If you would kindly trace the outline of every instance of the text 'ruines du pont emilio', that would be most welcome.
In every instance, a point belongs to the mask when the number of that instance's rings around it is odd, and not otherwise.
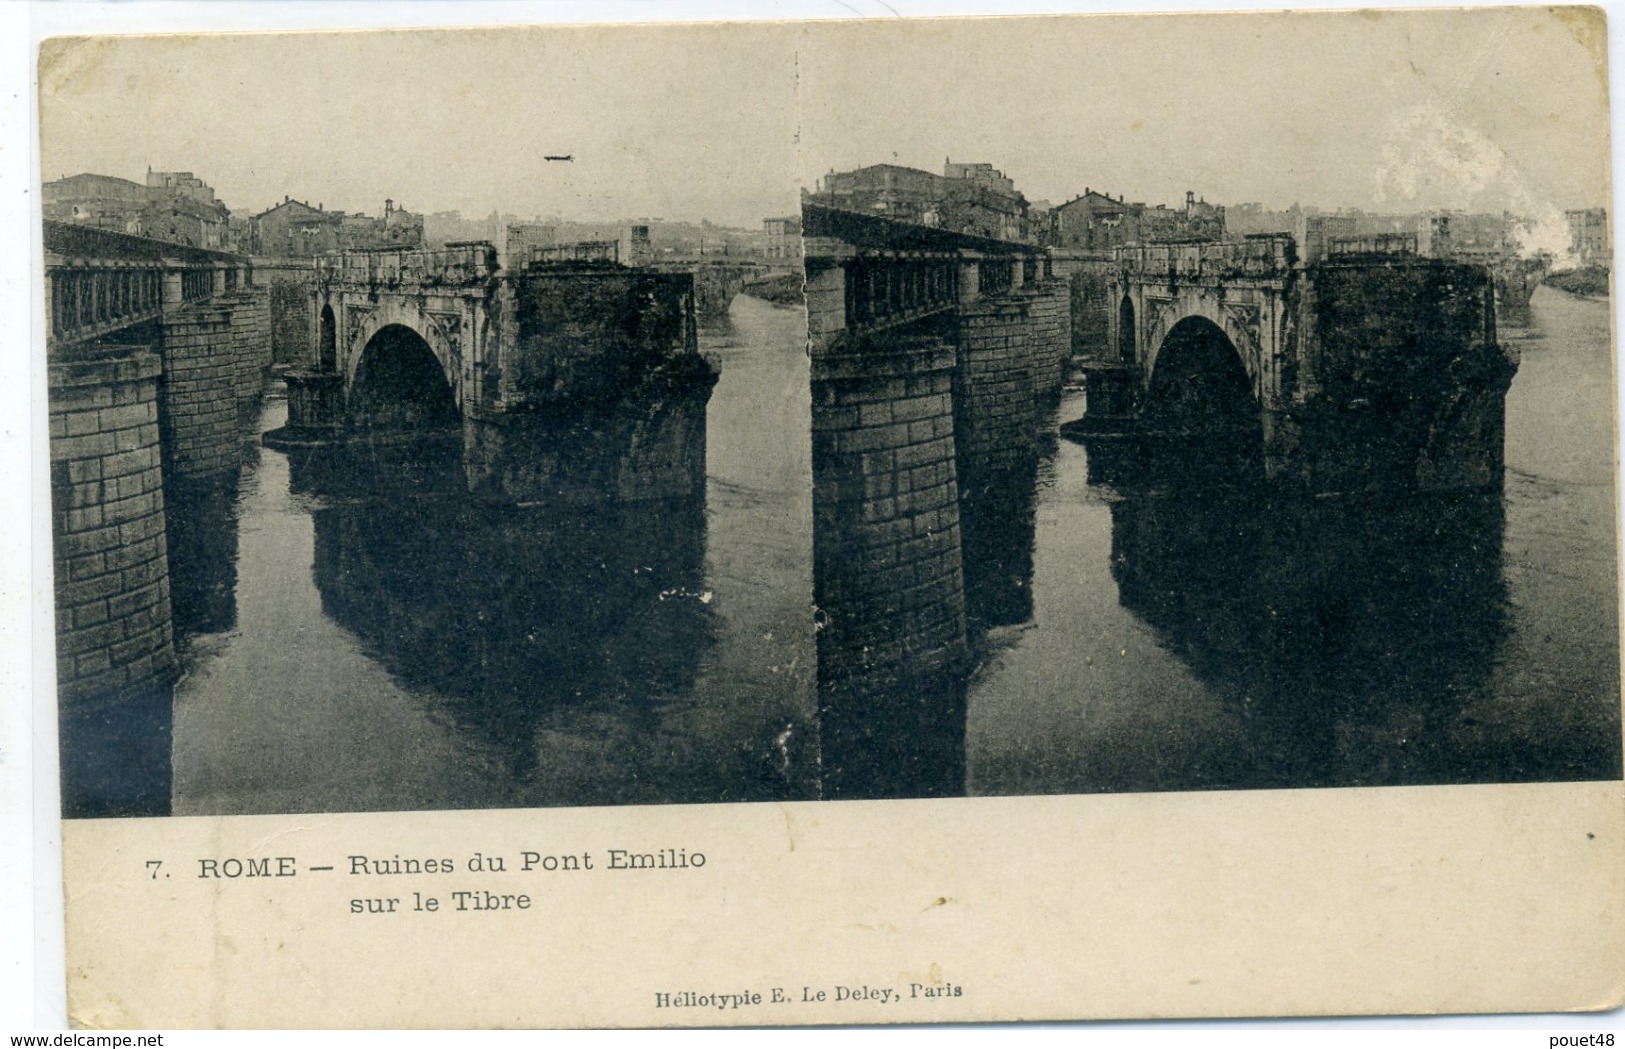
[[[227,857],[197,859],[196,877],[207,880],[270,879],[337,874],[362,878],[387,878],[395,876],[450,876],[512,874],[693,872],[705,868],[708,859],[702,851],[670,846],[654,849],[610,848],[597,851],[557,852],[522,850],[512,856],[476,852],[461,861],[448,857],[350,854],[342,864],[302,864],[296,856]],[[531,909],[533,899],[529,892],[497,891],[514,888],[510,885],[450,883],[432,895],[418,889],[402,895],[367,895],[348,899],[350,914],[371,915],[417,912],[493,912]],[[146,866],[152,879],[168,878],[161,860],[147,860]]]

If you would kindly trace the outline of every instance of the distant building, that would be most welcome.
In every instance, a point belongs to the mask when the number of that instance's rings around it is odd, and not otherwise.
[[[168,195],[181,195],[186,196],[202,205],[213,205],[218,203],[214,190],[191,172],[155,172],[149,167],[146,177],[146,185],[148,189],[168,191]]]
[[[532,248],[552,246],[558,242],[558,230],[555,225],[536,223],[510,223],[505,226],[504,235],[500,244],[500,258],[502,267],[521,266],[530,258]]]
[[[1115,198],[1087,187],[1083,194],[1056,207],[1053,212],[1053,234],[1055,246],[1090,251],[1109,250],[1118,246],[1139,241],[1139,215],[1144,209],[1144,204],[1128,204],[1121,195]]]
[[[1226,231],[1229,236],[1242,236],[1265,233],[1289,233],[1294,231],[1303,210],[1296,206],[1287,210],[1272,209],[1259,202],[1247,202],[1226,207]]]
[[[892,164],[876,164],[846,172],[831,172],[821,180],[813,195],[829,205],[847,210],[876,213],[894,219],[928,225],[936,225],[937,208],[943,196],[942,178],[926,171]]]
[[[1388,232],[1384,233],[1363,233],[1329,238],[1325,246],[1325,255],[1398,255],[1407,256],[1419,254],[1418,233]]]
[[[1607,210],[1603,208],[1569,210],[1564,214],[1570,224],[1571,251],[1582,266],[1610,267],[1611,262],[1611,240],[1608,230]]]
[[[238,254],[251,254],[254,249],[254,222],[250,216],[231,215],[227,224],[225,249]]]
[[[1045,201],[1029,201],[1027,211],[1027,235],[1024,239],[1032,243],[1047,246],[1053,245],[1055,241],[1054,230],[1055,210],[1052,202]]]
[[[770,259],[799,259],[801,255],[801,217],[795,216],[766,218],[763,222],[765,241],[764,255]]]
[[[397,205],[391,200],[386,199],[383,223],[383,233],[391,246],[423,247],[424,243],[424,220],[421,214],[411,212],[402,205]]]
[[[1013,181],[987,163],[957,163],[945,159],[943,180],[945,190],[941,207],[940,226],[961,232],[1010,241],[1029,241],[1028,202],[1014,187]]]
[[[373,218],[361,213],[352,214],[340,213],[339,250],[359,250],[393,248],[420,248],[424,246],[424,217],[397,206],[391,198],[384,201],[384,215],[380,218]]]
[[[652,262],[654,254],[648,225],[634,224],[622,228],[620,235],[614,240],[601,239],[579,240],[530,245],[523,255],[515,255],[511,265],[518,269],[531,262],[614,262],[628,267],[645,266]]]
[[[285,196],[283,202],[254,217],[253,245],[256,253],[271,256],[305,257],[334,251],[391,248],[419,248],[424,246],[424,217],[396,206],[393,200],[386,199],[383,217],[376,218],[360,213],[327,210],[319,203],[315,206]]]
[[[154,239],[217,250],[227,246],[230,214],[222,205],[206,205],[185,194],[150,200],[140,215],[137,234]]]
[[[123,178],[89,173],[83,173],[44,183],[41,188],[43,218],[55,221],[68,222],[119,232],[136,234],[140,225],[140,217],[150,200],[150,195],[144,185]]]
[[[230,231],[230,210],[216,198],[214,190],[189,172],[154,172],[149,169],[144,184],[112,176],[85,173],[42,184],[42,208],[44,217],[198,247],[219,249],[231,247],[234,239]]]
[[[1028,239],[1027,202],[1007,177],[987,163],[957,163],[945,159],[944,175],[892,164],[877,164],[847,172],[829,172],[809,197],[833,207],[876,214],[903,221],[992,238],[1015,241]]]
[[[1006,177],[989,163],[957,163],[945,158],[944,171],[944,178],[952,180],[963,180],[983,186],[1008,196],[1015,196],[1016,192],[1013,181]]]
[[[1128,203],[1123,196],[1114,197],[1086,188],[1084,194],[1054,209],[1053,232],[1055,246],[1092,251],[1108,250],[1126,244],[1223,240],[1226,232],[1225,207],[1209,204],[1188,190],[1183,210],[1160,205],[1151,208],[1140,202]]]
[[[214,249],[228,248],[230,211],[216,196],[214,189],[190,172],[155,172],[149,168],[145,179],[149,199],[142,218],[142,236]]]
[[[313,207],[307,203],[285,196],[284,201],[254,217],[254,252],[269,256],[306,257],[337,250],[341,242],[342,212],[326,212],[320,205]]]
[[[650,227],[645,224],[636,224],[625,227],[618,241],[618,261],[624,266],[645,266],[654,258],[650,235]]]
[[[1334,244],[1343,244],[1358,234],[1356,218],[1348,216],[1316,214],[1311,216],[1300,211],[1295,216],[1296,222],[1292,232],[1296,242],[1300,260],[1306,263],[1316,262],[1331,253]]]
[[[1211,241],[1224,239],[1226,232],[1226,209],[1222,206],[1208,203],[1192,191],[1187,191],[1184,209],[1174,220],[1171,239]]]

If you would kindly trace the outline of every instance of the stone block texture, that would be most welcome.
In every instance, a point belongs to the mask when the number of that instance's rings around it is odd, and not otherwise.
[[[1027,286],[1023,291],[1028,300],[1029,334],[1035,395],[1042,401],[1058,395],[1065,378],[1071,353],[1072,327],[1071,310],[1072,304],[1070,287],[1066,281],[1046,280]]]
[[[158,409],[165,464],[174,477],[201,477],[238,467],[241,455],[238,430],[236,345],[231,310],[201,305],[166,313],[162,325],[162,381],[159,386]]]
[[[1033,333],[1026,296],[1015,293],[961,307],[959,316],[958,363],[954,384],[955,434],[961,477],[1020,468],[1030,461],[1036,447],[1037,427]]]
[[[813,359],[813,430],[815,600],[820,610],[819,652],[821,676],[878,675],[885,678],[927,674],[964,659],[966,640],[953,403],[954,351],[936,339],[876,336]]]
[[[102,359],[52,363],[49,370],[50,447],[59,694],[65,709],[84,701],[168,683],[175,673],[158,413],[159,358],[153,353],[138,349]]]
[[[252,289],[239,291],[228,297],[217,297],[216,303],[228,307],[231,312],[231,352],[233,363],[233,386],[239,412],[250,412],[258,403],[270,363],[271,349],[269,326],[269,291]]]

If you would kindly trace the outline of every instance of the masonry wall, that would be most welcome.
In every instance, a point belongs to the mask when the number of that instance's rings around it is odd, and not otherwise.
[[[260,294],[250,290],[237,292],[225,299],[217,298],[215,302],[230,309],[230,336],[234,394],[239,414],[250,414],[256,406],[263,389],[269,347],[268,310]]]
[[[703,498],[705,489],[707,405],[719,373],[701,354],[679,354],[625,394],[611,409],[582,416],[530,411],[469,410],[464,419],[462,458],[468,487],[481,500],[509,504],[551,503],[572,504]]]
[[[846,272],[841,266],[822,266],[807,268],[804,289],[809,343],[816,347],[822,346],[839,335],[846,325]]]
[[[257,394],[263,392],[265,380],[275,362],[271,331],[270,292],[268,288],[252,288],[249,312],[249,324],[253,334],[253,361],[256,372]]]
[[[311,301],[312,275],[309,268],[262,268],[257,262],[253,280],[256,288],[263,288],[266,299],[267,320],[272,364],[314,366],[316,362],[315,349],[311,339]]]
[[[1067,282],[1070,289],[1070,321],[1072,341],[1071,352],[1075,356],[1094,357],[1105,356],[1113,352],[1109,345],[1109,329],[1111,314],[1116,306],[1109,293],[1109,284],[1116,265],[1110,253],[1093,253],[1088,256],[1063,254],[1052,256],[1051,267],[1054,276]]]
[[[983,473],[1020,468],[1032,460],[1036,447],[1036,419],[1033,344],[1028,302],[1019,293],[980,301],[959,308],[958,357],[954,389],[956,443],[961,480],[966,481]]]
[[[558,415],[588,412],[619,404],[631,390],[674,357],[695,349],[693,322],[693,279],[687,274],[670,274],[641,270],[605,270],[585,268],[527,271],[513,283],[515,339],[501,361],[500,393],[504,402]]]
[[[900,338],[813,360],[814,561],[816,601],[826,621],[819,638],[821,668],[841,674],[917,670],[962,659],[965,641],[952,386],[953,350],[937,340]]]
[[[341,374],[293,368],[284,373],[288,406],[288,419],[286,428],[308,438],[323,437],[334,439],[344,426],[344,379]],[[268,441],[274,439],[270,433],[263,438]]]
[[[714,371],[665,384],[661,396],[646,402],[628,404],[622,412],[627,430],[625,453],[620,459],[613,490],[622,501],[695,498],[703,499],[705,490],[707,438],[707,404],[718,375]]]
[[[1499,488],[1504,468],[1504,397],[1517,367],[1496,342],[1493,295],[1487,274],[1478,267],[1422,259],[1411,264],[1374,267],[1330,263],[1310,268],[1300,327],[1312,332],[1299,361],[1305,401],[1292,412],[1292,427],[1281,427],[1276,473],[1299,477],[1316,491],[1352,491],[1409,488],[1436,490]]]
[[[1071,288],[1065,280],[1044,280],[1024,289],[1029,298],[1029,332],[1035,393],[1040,400],[1057,396],[1066,378],[1072,350]]]
[[[163,375],[159,388],[158,411],[165,463],[172,478],[203,477],[238,467],[241,453],[238,426],[238,345],[233,334],[231,309],[207,305],[182,308],[166,313],[161,326]]]
[[[953,347],[935,339],[883,336],[842,342],[813,359],[814,598],[817,609],[823,791],[826,797],[924,796],[962,791],[966,626],[952,399],[955,362]]]
[[[700,317],[713,318],[726,317],[733,298],[739,291],[742,285],[742,271],[720,266],[697,266],[693,272],[693,285],[696,312]]]
[[[169,589],[158,401],[160,358],[144,350],[125,350],[104,357],[54,363],[49,366],[50,457],[52,486],[58,689],[61,715],[64,815],[155,815],[168,810],[170,689],[176,670]]]
[[[1109,332],[1112,314],[1117,305],[1111,299],[1109,278],[1100,266],[1078,269],[1069,277],[1072,351],[1075,355],[1105,357],[1115,352],[1110,343]]]

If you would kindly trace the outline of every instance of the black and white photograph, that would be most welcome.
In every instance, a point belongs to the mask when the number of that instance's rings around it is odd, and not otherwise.
[[[59,408],[54,446],[65,815],[175,815],[726,801],[817,797],[807,376],[795,189],[793,39],[761,28],[630,28],[618,33],[584,30],[240,36],[51,42],[42,57],[45,221]],[[141,117],[184,96],[209,99],[158,125]]]
[[[1599,81],[1561,32],[1494,51],[1509,15],[1483,12],[1338,22],[1355,61],[1340,69],[1297,45],[1318,20],[1213,17],[983,24],[959,92],[915,72],[965,28],[949,21],[868,47],[863,28],[683,30],[686,45],[650,69],[631,30],[580,46],[581,32],[272,36],[52,42],[43,55],[43,211],[52,315],[52,466],[66,815],[208,814],[1615,779],[1620,769],[1606,157]],[[1517,108],[1524,78],[1558,83],[1572,110],[1534,133]],[[1313,89],[1192,92],[1251,60]],[[1453,92],[1386,74],[1422,55],[1453,73]],[[155,125],[140,114],[184,95],[211,98]],[[475,113],[436,102],[477,83],[486,102]],[[747,85],[724,114],[709,97]]]
[[[1622,777],[1616,388],[1605,13],[1578,7],[1296,13],[1124,15],[53,37],[38,46],[39,214],[55,706],[76,1024],[281,1025],[269,1005],[124,1001],[142,951],[93,935],[139,888],[181,908],[257,875],[357,881],[343,919],[378,929],[404,911],[528,910],[518,873],[659,868],[696,882],[752,870],[720,843],[670,837],[671,820],[783,827],[788,852],[752,876],[796,885],[797,844],[830,840],[805,862],[865,864],[862,842],[955,825],[1053,830],[1052,807],[1155,829],[1166,806],[1216,805],[1288,827],[1318,806],[1493,805],[1497,786],[1617,785]],[[724,1014],[680,1011],[702,992],[636,987],[443,1015],[369,1005],[354,1014],[306,1001],[288,1024],[461,1026],[854,1023],[1363,1011],[1384,993],[1374,948],[1368,997],[1282,997],[1236,985],[1221,999],[1132,992],[1069,1004],[1052,982],[999,998],[924,959],[826,991],[798,984],[797,1012],[775,1013],[781,969],[698,968],[754,981]],[[420,816],[417,844],[312,854],[152,854],[128,886],[96,865],[140,840],[278,840],[263,817],[367,819]],[[1587,986],[1442,986],[1393,1010],[1576,1009]],[[550,851],[518,834],[443,860],[431,834],[462,818],[469,828],[620,827],[617,847]],[[1585,891],[1607,896],[1625,877],[1618,813],[1586,834]],[[1044,922],[990,847],[976,870],[1009,884],[965,928]],[[455,868],[486,879],[424,904],[422,877]],[[219,987],[253,983],[247,960],[218,963]],[[718,892],[694,913],[771,907]],[[739,922],[730,944],[780,936]],[[965,897],[930,891],[948,923]],[[1553,800],[1548,833],[1579,818]],[[273,910],[254,940],[284,935]],[[1082,830],[1058,847],[1090,856]]]
[[[1375,16],[1129,18],[1035,28],[1018,20],[981,24],[949,83],[916,74],[959,38],[952,23],[906,33],[874,27],[883,47],[809,46],[804,58],[803,208],[813,392],[815,554],[825,795],[1014,794],[1617,780],[1621,769],[1607,155],[1602,84],[1567,32],[1511,32],[1529,14],[1479,11]],[[1310,43],[1333,32],[1347,55],[1334,60]]]

